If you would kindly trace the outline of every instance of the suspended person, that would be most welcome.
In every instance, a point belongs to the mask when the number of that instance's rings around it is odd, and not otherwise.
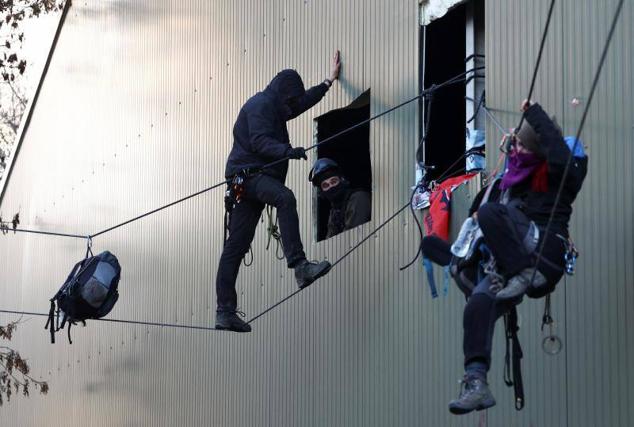
[[[225,176],[230,179],[249,170],[255,171],[272,162],[280,161],[258,174],[246,175],[236,200],[229,215],[229,234],[220,259],[216,282],[217,300],[216,328],[238,332],[249,332],[252,328],[238,316],[237,306],[236,281],[242,259],[250,247],[262,211],[267,204],[275,207],[278,213],[284,254],[289,268],[293,268],[298,285],[301,289],[328,272],[331,264],[326,261],[316,263],[307,261],[300,234],[296,200],[292,191],[284,185],[288,168],[288,159],[307,159],[304,147],[291,147],[286,123],[311,108],[321,100],[339,75],[340,60],[338,50],[333,57],[330,76],[318,85],[306,90],[299,74],[294,70],[281,70],[263,91],[248,99],[241,109],[233,129],[234,141],[226,166]]]
[[[334,160],[327,158],[321,158],[316,161],[310,173],[309,178],[313,185],[318,188],[319,195],[326,199],[330,204],[330,209],[328,221],[326,239],[347,230],[351,229],[369,221],[371,217],[371,193],[362,189],[352,188],[350,183],[343,174],[342,170]]]
[[[508,166],[499,184],[499,202],[494,202],[496,195],[480,206],[477,198],[470,211],[476,219],[483,235],[483,241],[495,261],[495,272],[491,271],[478,282],[473,271],[461,275],[468,298],[463,317],[464,337],[463,344],[465,371],[462,390],[459,398],[449,403],[449,410],[458,415],[495,406],[495,400],[487,384],[487,375],[491,360],[491,344],[496,320],[521,302],[523,295],[538,298],[552,292],[564,273],[566,244],[573,201],[580,190],[587,171],[587,157],[574,157],[559,201],[555,207],[556,196],[571,149],[564,140],[560,130],[539,105],[524,101],[521,108],[525,116],[524,124],[513,138],[508,158]],[[545,243],[542,257],[535,271],[536,255],[544,238]],[[547,236],[545,230],[553,207],[555,215]],[[469,282],[475,278],[475,288],[469,293]]]

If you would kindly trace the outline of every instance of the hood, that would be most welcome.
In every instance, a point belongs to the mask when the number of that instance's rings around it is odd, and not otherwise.
[[[305,88],[300,75],[294,70],[286,69],[279,72],[272,80],[264,91],[275,100],[279,111],[285,115],[287,120],[290,119],[289,114],[291,112],[287,112],[286,101],[290,98],[302,98],[305,94]]]

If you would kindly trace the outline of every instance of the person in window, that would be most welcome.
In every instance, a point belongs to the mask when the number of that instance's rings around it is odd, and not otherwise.
[[[465,371],[464,386],[459,398],[449,403],[449,410],[457,415],[491,407],[496,404],[487,382],[487,373],[490,366],[493,331],[497,319],[521,302],[523,295],[538,298],[552,292],[564,273],[566,244],[572,207],[587,172],[587,157],[575,154],[559,202],[555,205],[556,197],[572,147],[564,139],[560,129],[539,105],[524,101],[521,108],[526,120],[513,139],[508,158],[508,165],[502,179],[494,182],[490,199],[481,205],[484,190],[474,201],[469,214],[477,221],[482,232],[484,243],[496,262],[496,272],[487,272],[478,283],[475,272],[467,274],[476,286],[472,289],[465,285],[467,300],[463,316],[464,337],[463,342]],[[548,235],[544,234],[553,207],[555,212]],[[544,250],[540,262],[536,265],[536,256],[544,239]]]
[[[326,261],[316,263],[307,261],[300,234],[296,200],[292,191],[284,185],[288,168],[288,159],[307,159],[304,148],[290,146],[286,123],[311,108],[321,100],[339,75],[340,65],[338,50],[333,58],[330,76],[318,85],[306,90],[299,74],[294,70],[284,69],[275,76],[265,90],[254,95],[242,106],[233,129],[234,142],[226,166],[225,176],[230,179],[246,171],[258,171],[247,175],[240,190],[240,201],[228,201],[228,206],[233,206],[229,215],[229,233],[220,259],[216,282],[217,300],[216,329],[250,333],[251,327],[238,316],[235,284],[242,260],[249,248],[263,209],[267,205],[275,206],[278,214],[284,253],[288,267],[294,269],[299,288],[305,287],[329,271],[331,265]],[[275,165],[262,170],[263,166],[277,161]]]
[[[367,191],[360,189],[353,189],[336,162],[328,158],[323,158],[316,161],[309,176],[309,180],[318,188],[319,194],[330,203],[330,209],[326,239],[350,229],[369,221],[371,217],[371,194]]]

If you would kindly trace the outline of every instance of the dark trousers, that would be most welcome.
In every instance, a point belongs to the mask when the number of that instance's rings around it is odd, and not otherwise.
[[[237,277],[242,260],[249,248],[254,237],[255,231],[265,205],[271,205],[277,209],[284,254],[289,268],[294,266],[306,258],[303,249],[299,228],[299,220],[296,207],[296,200],[294,194],[278,180],[266,175],[258,175],[245,180],[245,194],[240,203],[236,204],[230,216],[229,236],[226,242],[220,259],[216,282],[218,311],[232,311],[237,309],[237,296],[235,288]]]
[[[465,359],[465,366],[471,362],[477,361],[484,363],[489,367],[491,359],[492,340],[496,321],[507,312],[515,305],[521,303],[521,298],[516,301],[499,302],[495,299],[495,295],[489,290],[491,283],[489,278],[487,277],[480,281],[469,298],[465,307],[463,318],[463,327],[464,331],[463,340],[463,348]]]
[[[495,258],[497,265],[508,278],[527,268],[534,266],[534,254],[528,253],[524,246],[524,238],[529,228],[530,220],[517,208],[496,203],[487,203],[478,210],[478,221],[484,236],[485,243]],[[489,288],[491,283],[486,275],[477,285],[468,298],[463,317],[464,338],[463,347],[466,365],[477,360],[490,366],[492,341],[496,321],[515,305],[521,303],[521,298],[515,301],[498,302]],[[563,273],[565,246],[559,238],[552,234],[548,236],[543,255],[545,259],[537,268],[548,278],[548,284],[534,292],[530,289],[526,293],[532,297],[539,297],[553,290]],[[544,236],[540,235],[540,244]],[[548,261],[548,265],[542,264]]]

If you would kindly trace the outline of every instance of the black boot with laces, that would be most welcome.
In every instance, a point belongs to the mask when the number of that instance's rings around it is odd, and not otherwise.
[[[329,272],[331,265],[328,261],[317,262],[311,262],[304,260],[294,267],[296,280],[300,289],[308,286],[316,280]]]
[[[235,310],[231,310],[229,311],[217,311],[216,316],[216,329],[221,330],[227,330],[235,332],[251,332],[251,326],[240,318],[240,316],[245,318],[245,314],[239,311]]]

